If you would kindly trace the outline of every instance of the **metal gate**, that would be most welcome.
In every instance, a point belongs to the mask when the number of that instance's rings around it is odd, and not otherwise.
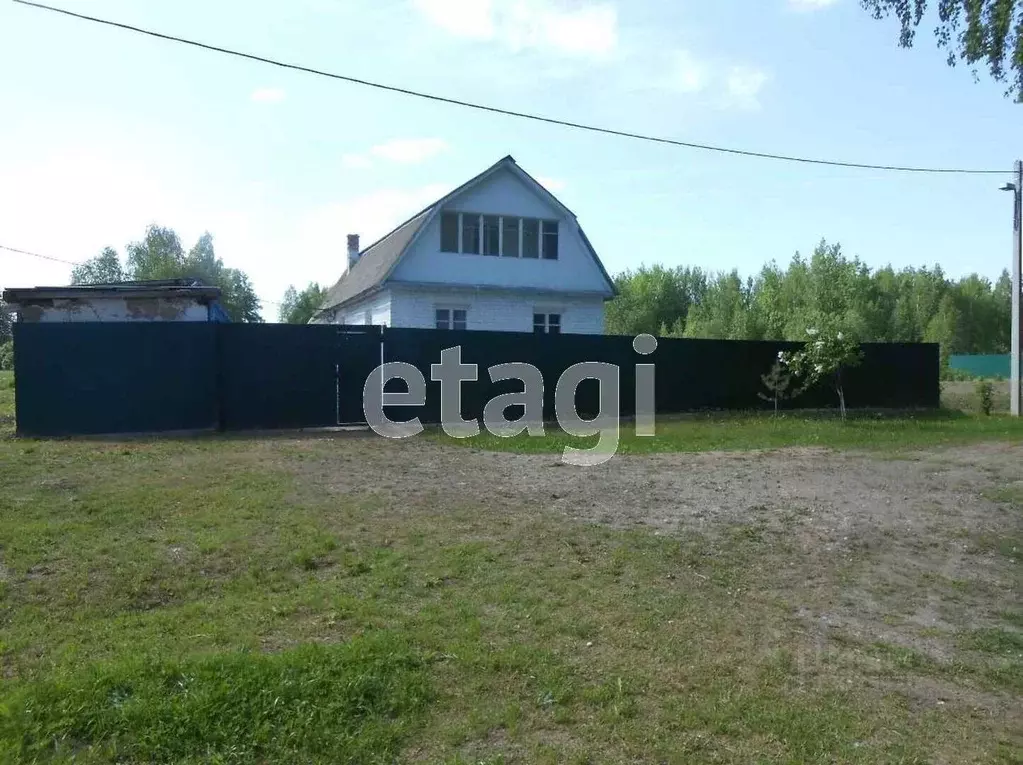
[[[366,381],[374,369],[383,362],[383,326],[342,326],[333,328],[336,333],[336,361],[335,365],[336,395],[336,425],[366,424],[366,419],[363,404],[363,394]]]
[[[335,336],[333,327],[313,325],[262,324],[218,324],[218,399],[220,403],[219,426],[225,430],[277,429],[323,427],[337,425]]]

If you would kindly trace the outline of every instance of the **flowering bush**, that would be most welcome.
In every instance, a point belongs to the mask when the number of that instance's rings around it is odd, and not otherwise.
[[[809,339],[801,350],[791,353],[779,352],[778,357],[779,362],[787,367],[793,375],[802,380],[804,389],[814,385],[819,381],[830,377],[839,399],[839,405],[842,418],[846,417],[846,409],[842,373],[844,369],[858,365],[862,359],[862,353],[858,343],[841,331],[820,331],[815,328],[807,328]]]

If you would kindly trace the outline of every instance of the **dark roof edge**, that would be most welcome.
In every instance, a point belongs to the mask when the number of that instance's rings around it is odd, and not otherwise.
[[[221,297],[222,292],[218,287],[204,286],[189,287],[181,286],[171,286],[163,287],[141,286],[118,289],[108,286],[91,285],[85,288],[76,286],[62,287],[7,288],[3,291],[2,298],[5,303],[15,304],[31,302],[37,300],[97,298],[121,297],[128,298],[172,297],[185,297],[202,298],[215,300]]]
[[[383,290],[386,286],[382,280],[348,298],[342,301],[327,306],[323,306],[315,311],[311,319],[317,318],[322,315],[339,309],[343,306],[368,298]]]
[[[606,299],[612,299],[615,295],[602,290],[569,290],[539,287],[494,285],[484,284],[456,284],[448,282],[401,281],[395,280],[388,283],[387,288],[395,289],[410,288],[425,288],[438,290],[500,292],[556,295],[570,297],[600,297]]]

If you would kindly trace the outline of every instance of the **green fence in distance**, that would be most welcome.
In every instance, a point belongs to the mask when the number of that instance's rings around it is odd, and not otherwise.
[[[949,368],[961,370],[977,377],[992,378],[996,377],[1009,378],[1011,367],[1009,354],[988,354],[986,355],[950,355],[949,360]]]

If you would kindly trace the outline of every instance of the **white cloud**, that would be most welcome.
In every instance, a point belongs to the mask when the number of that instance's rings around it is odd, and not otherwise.
[[[359,170],[368,169],[374,166],[374,159],[403,165],[419,164],[444,152],[450,148],[445,140],[438,138],[423,138],[421,139],[396,139],[371,147],[366,153],[348,153],[342,156],[341,164],[345,169]]]
[[[536,179],[544,188],[553,193],[561,191],[567,186],[566,182],[560,179],[543,176],[538,176]]]
[[[759,95],[769,79],[767,73],[755,67],[745,66],[734,66],[729,69],[725,82],[726,88],[726,101],[729,105],[744,109],[755,109],[760,107]]]
[[[284,100],[286,96],[286,92],[282,89],[278,88],[261,88],[253,91],[250,96],[250,100],[256,103],[278,103]]]
[[[503,2],[492,0],[412,0],[413,6],[433,24],[453,35],[471,40],[499,42],[512,51],[535,49],[582,57],[601,57],[612,53],[618,46],[618,19],[615,7],[608,2],[571,9],[558,8],[551,0],[507,0]]]
[[[495,31],[492,6],[490,0],[412,0],[414,6],[433,24],[456,36],[472,39],[486,40],[494,37]]]
[[[666,76],[664,80],[664,85],[667,89],[682,93],[696,93],[704,90],[707,85],[711,72],[710,66],[690,52],[682,50],[676,50],[669,53],[669,63],[666,69]]]
[[[793,9],[799,11],[810,11],[823,9],[835,4],[838,0],[788,0],[788,6]]]
[[[423,139],[397,139],[370,148],[370,155],[400,164],[418,164],[443,152],[449,148],[447,143],[443,139],[435,138],[427,138]]]

